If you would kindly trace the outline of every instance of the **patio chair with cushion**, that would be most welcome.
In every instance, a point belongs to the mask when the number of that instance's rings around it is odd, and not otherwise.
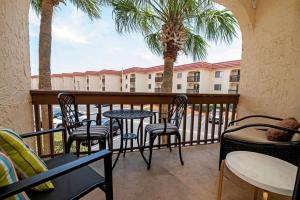
[[[61,93],[58,95],[58,99],[61,109],[62,113],[62,117],[65,123],[64,124],[67,131],[69,135],[68,140],[67,150],[69,153],[73,141],[76,141],[76,151],[78,158],[80,153],[80,145],[83,144],[88,146],[88,152],[91,153],[91,146],[97,144],[99,141],[99,149],[106,149],[106,140],[109,132],[108,127],[97,124],[95,120],[89,120],[79,121],[78,112],[74,96],[70,94],[65,93]],[[97,125],[92,125],[93,121]]]
[[[149,170],[151,166],[151,165],[152,154],[154,141],[158,135],[158,137],[165,135],[168,137],[168,145],[171,151],[171,136],[174,135],[177,137],[178,143],[180,160],[182,165],[184,165],[181,152],[181,136],[179,130],[180,125],[186,108],[188,99],[186,95],[177,95],[173,98],[173,102],[172,102],[170,111],[166,113],[160,113],[158,114],[162,116],[163,123],[160,123],[148,124],[145,128],[144,144],[145,144],[147,136],[147,134],[149,134],[150,140],[148,167],[146,168]]]
[[[70,154],[66,154],[44,161],[49,170],[43,172],[16,182],[10,183],[6,186],[0,187],[0,199],[5,199],[14,195],[19,194],[22,192],[26,192],[27,196],[32,200],[38,199],[49,200],[63,199],[65,200],[78,199],[96,188],[100,188],[105,192],[107,200],[113,200],[112,171],[112,165],[111,152],[108,150],[104,150],[79,159],[75,156]],[[52,129],[50,130],[42,131],[20,135],[23,138],[28,138],[57,132],[61,132],[65,135],[65,129]],[[104,177],[97,173],[90,167],[88,165],[101,159],[104,159]],[[39,192],[30,189],[33,187],[50,181],[50,179],[54,187],[50,190]],[[17,142],[23,142],[20,137]],[[10,143],[15,145],[15,142]]]
[[[284,119],[269,116],[261,115],[252,115],[230,122],[228,128],[223,132],[221,137],[220,156],[220,164],[225,159],[227,154],[233,151],[251,151],[266,154],[286,161],[294,165],[298,165],[300,152],[300,131],[297,129],[293,129],[276,125]],[[272,128],[276,130],[285,131],[291,134],[290,140],[282,141],[271,141],[267,139],[266,132],[268,128]],[[248,119],[266,119],[270,120],[270,123],[244,123],[244,125],[235,125],[239,122],[244,122]]]

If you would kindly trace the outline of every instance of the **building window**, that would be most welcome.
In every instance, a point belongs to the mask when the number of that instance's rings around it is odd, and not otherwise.
[[[127,74],[125,77],[126,81],[128,78]]]
[[[220,84],[214,84],[214,90],[217,91],[221,91],[222,87],[222,85]]]
[[[181,90],[182,89],[182,85],[181,84],[177,84],[177,90]]]
[[[126,90],[128,87],[127,83],[125,86]]]
[[[151,84],[148,84],[148,89],[151,89]]]
[[[148,77],[148,79],[151,79],[151,74],[149,74]]]
[[[215,78],[221,78],[222,76],[222,71],[216,71],[215,74]]]
[[[182,73],[177,73],[177,79],[181,79],[182,77]]]

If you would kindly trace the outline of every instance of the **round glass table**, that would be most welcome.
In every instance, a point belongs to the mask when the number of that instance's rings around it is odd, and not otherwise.
[[[104,116],[111,119],[116,119],[117,122],[121,131],[120,137],[121,136],[120,146],[117,157],[116,158],[114,162],[113,167],[114,168],[116,164],[121,153],[124,151],[124,156],[126,152],[127,144],[128,140],[131,140],[136,139],[137,141],[138,148],[145,162],[148,164],[148,162],[144,156],[143,152],[143,148],[140,145],[139,139],[141,131],[141,127],[145,118],[149,118],[153,116],[154,116],[154,112],[143,110],[128,110],[122,109],[124,110],[113,110],[104,112],[103,115]],[[133,120],[135,119],[139,119],[140,121],[138,128],[136,133],[128,132],[126,127],[126,133],[124,134],[123,124],[122,121],[124,120]],[[125,139],[125,150],[123,142]],[[127,121],[126,122],[127,125]]]

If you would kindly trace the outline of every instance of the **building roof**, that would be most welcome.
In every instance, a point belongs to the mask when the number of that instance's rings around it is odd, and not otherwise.
[[[235,60],[231,61],[228,61],[215,63],[211,64],[213,65],[213,69],[226,68],[236,67],[240,67],[240,60]]]
[[[105,69],[98,72],[100,74],[117,75],[121,75],[121,71],[115,70],[109,70]]]
[[[73,72],[73,75],[76,76],[85,76],[85,73],[83,72]]]
[[[62,73],[62,76],[65,77],[73,77],[74,76],[73,73]]]

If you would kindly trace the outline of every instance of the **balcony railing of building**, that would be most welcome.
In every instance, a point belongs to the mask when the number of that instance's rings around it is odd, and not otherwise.
[[[131,77],[130,80],[131,83],[135,82],[135,77]]]
[[[188,104],[183,118],[183,122],[180,128],[182,136],[182,140],[183,146],[213,143],[220,141],[221,132],[226,129],[229,121],[235,118],[239,95],[223,94],[187,94],[188,98]],[[100,117],[99,121],[101,121],[102,113],[108,110],[123,109],[140,109],[161,112],[163,105],[170,105],[175,94],[165,93],[141,93],[101,92],[84,92],[68,91],[75,96],[78,109],[86,112],[88,119],[93,119],[98,112]],[[57,96],[60,91],[46,91],[32,90],[31,94],[34,113],[34,121],[40,123],[34,123],[37,131],[41,130],[43,124],[47,124],[51,128],[53,128],[53,108],[58,106]],[[61,142],[65,138],[61,138],[58,142],[52,134],[50,141],[49,149],[45,151],[42,145],[43,143],[41,137],[36,138],[36,144],[38,154],[43,157],[48,157],[61,154],[62,150],[53,147]],[[41,117],[41,105],[47,105],[49,117],[43,121]],[[131,132],[137,129],[138,123],[134,120],[130,120],[128,126]],[[120,145],[114,145],[115,141],[112,133],[109,140],[112,150],[117,151]],[[162,138],[159,138],[155,144],[155,148],[163,148],[167,145],[162,143]],[[136,142],[131,142],[127,148],[132,151],[138,148]],[[143,122],[141,129],[148,123],[154,122],[154,117]],[[215,123],[216,115],[218,115],[219,120],[225,123]],[[143,130],[141,133],[140,142],[143,146]],[[176,146],[177,140],[172,138],[171,143]],[[209,120],[209,113],[212,113],[212,120]],[[112,122],[110,122],[110,130],[112,130]],[[146,143],[145,148],[149,148],[148,143]],[[156,120],[160,117],[156,113]],[[218,110],[221,112],[216,112]]]
[[[156,83],[161,82],[163,81],[163,77],[155,77],[155,81]]]
[[[133,87],[131,87],[130,90],[130,92],[135,92],[135,88]]]
[[[230,78],[230,82],[239,82],[240,80],[240,75],[231,75]]]
[[[229,89],[228,92],[228,94],[238,94],[238,90],[236,89]]]
[[[105,87],[102,87],[102,91],[105,91]]]
[[[187,82],[200,82],[200,76],[188,76],[187,78]]]
[[[193,94],[198,94],[199,93],[199,89],[188,89],[187,88],[186,93]]]
[[[155,92],[158,93],[160,93],[161,92],[161,88],[155,88]]]

